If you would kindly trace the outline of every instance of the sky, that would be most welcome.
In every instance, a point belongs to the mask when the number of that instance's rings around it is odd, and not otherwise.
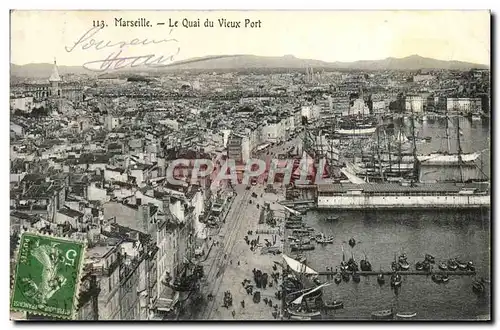
[[[12,11],[11,16],[11,63],[22,65],[30,63],[52,63],[56,57],[58,65],[86,65],[90,62],[103,60],[112,55],[128,57],[148,55],[165,58],[173,62],[203,56],[245,54],[272,56],[292,55],[299,58],[321,60],[330,62],[339,61],[375,60],[390,57],[405,57],[413,54],[443,60],[456,60],[490,65],[490,13],[486,11]],[[143,19],[150,21],[152,27],[127,27],[115,26],[120,17],[122,21]],[[218,26],[223,18],[229,21],[240,21],[240,28],[227,28]],[[102,21],[108,26],[93,29],[93,21]],[[191,26],[199,19],[201,27],[183,27],[183,21]],[[204,27],[205,20],[213,21],[214,27]],[[254,23],[254,27],[245,26],[245,19]],[[174,24],[178,20],[178,27],[169,27],[169,20]]]

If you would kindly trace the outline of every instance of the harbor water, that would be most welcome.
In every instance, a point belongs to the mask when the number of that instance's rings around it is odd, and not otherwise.
[[[422,261],[426,253],[433,255],[436,259],[435,270],[440,261],[455,257],[463,261],[473,261],[477,272],[476,276],[490,280],[490,215],[488,210],[465,211],[399,211],[355,212],[309,211],[304,217],[306,224],[328,236],[334,236],[334,243],[325,245],[316,244],[316,249],[312,251],[303,251],[307,258],[307,265],[318,271],[325,271],[327,267],[337,267],[342,260],[342,245],[344,249],[346,260],[353,256],[358,263],[366,255],[374,271],[381,270],[389,271],[396,255],[405,253],[413,271],[417,261]],[[417,316],[411,319],[441,320],[464,319],[475,319],[480,315],[490,314],[490,289],[481,298],[472,291],[473,276],[450,276],[449,283],[437,284],[432,281],[430,276],[420,275],[403,275],[403,285],[395,292],[390,286],[388,276],[383,286],[378,285],[376,276],[362,276],[360,283],[355,283],[351,280],[338,285],[333,284],[323,289],[325,301],[340,300],[344,302],[344,309],[332,311],[322,317],[330,319],[369,319],[372,311],[393,308],[400,312],[416,312]],[[353,249],[346,242],[352,237],[357,241]],[[335,221],[327,221],[327,217],[333,215],[341,217]],[[321,280],[326,282],[326,276],[322,276]]]

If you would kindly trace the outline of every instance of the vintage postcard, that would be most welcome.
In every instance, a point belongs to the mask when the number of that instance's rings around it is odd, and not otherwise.
[[[11,320],[237,320],[298,321],[491,320],[491,134],[490,11],[44,11],[12,10],[10,14],[10,152]]]

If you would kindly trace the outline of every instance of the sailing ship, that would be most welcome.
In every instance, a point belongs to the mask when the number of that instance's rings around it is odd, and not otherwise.
[[[375,118],[366,116],[368,117],[348,117],[340,120],[338,128],[334,130],[334,135],[339,136],[365,136],[372,135],[377,129],[377,122]]]
[[[457,128],[458,162],[450,167],[450,171],[444,171],[442,165],[435,167],[428,161],[420,162],[417,153],[414,121],[412,112],[411,120],[412,136],[412,157],[414,166],[412,168],[411,173],[392,178],[400,181],[399,185],[392,184],[384,181],[390,181],[380,160],[373,169],[372,174],[378,171],[378,177],[383,183],[373,185],[363,181],[355,171],[351,172],[352,167],[342,172],[355,184],[351,185],[332,184],[335,193],[332,197],[331,188],[318,189],[316,205],[321,209],[362,209],[381,208],[392,209],[405,208],[450,207],[450,198],[454,202],[453,207],[460,208],[478,208],[489,207],[491,202],[489,182],[464,182],[474,180],[483,180],[473,176],[478,171],[463,171],[468,165],[463,160],[469,161],[475,157],[470,154],[462,154],[459,123]],[[421,182],[428,180],[429,173],[438,173],[438,177],[433,179],[433,183]],[[439,156],[451,156],[443,154],[433,154]],[[395,194],[404,200],[393,197]],[[364,179],[369,182],[369,176]],[[424,198],[427,203],[421,203]],[[351,192],[357,190],[356,195]],[[482,176],[486,177],[481,169]],[[438,183],[434,181],[446,181]]]
[[[439,181],[449,181],[462,182],[470,180],[483,181],[485,176],[482,172],[482,169],[477,164],[478,159],[482,156],[480,151],[469,153],[463,152],[462,148],[461,137],[463,133],[460,127],[460,117],[456,117],[456,152],[452,153],[450,139],[450,120],[446,114],[446,127],[445,131],[446,135],[446,149],[443,151],[435,152],[425,155],[417,155],[417,160],[419,164],[420,171],[419,176],[420,180],[432,180],[436,177],[431,173],[440,173]]]

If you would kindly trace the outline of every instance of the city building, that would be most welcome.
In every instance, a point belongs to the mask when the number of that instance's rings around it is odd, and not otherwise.
[[[405,99],[405,111],[410,112],[418,113],[424,111],[424,105],[425,101],[423,97],[421,96],[406,96]]]
[[[250,142],[248,137],[232,132],[231,133],[228,138],[227,147],[227,155],[229,159],[233,159],[237,163],[246,163],[250,156]]]
[[[446,108],[448,112],[474,113],[478,113],[481,112],[482,108],[481,98],[446,98]]]

